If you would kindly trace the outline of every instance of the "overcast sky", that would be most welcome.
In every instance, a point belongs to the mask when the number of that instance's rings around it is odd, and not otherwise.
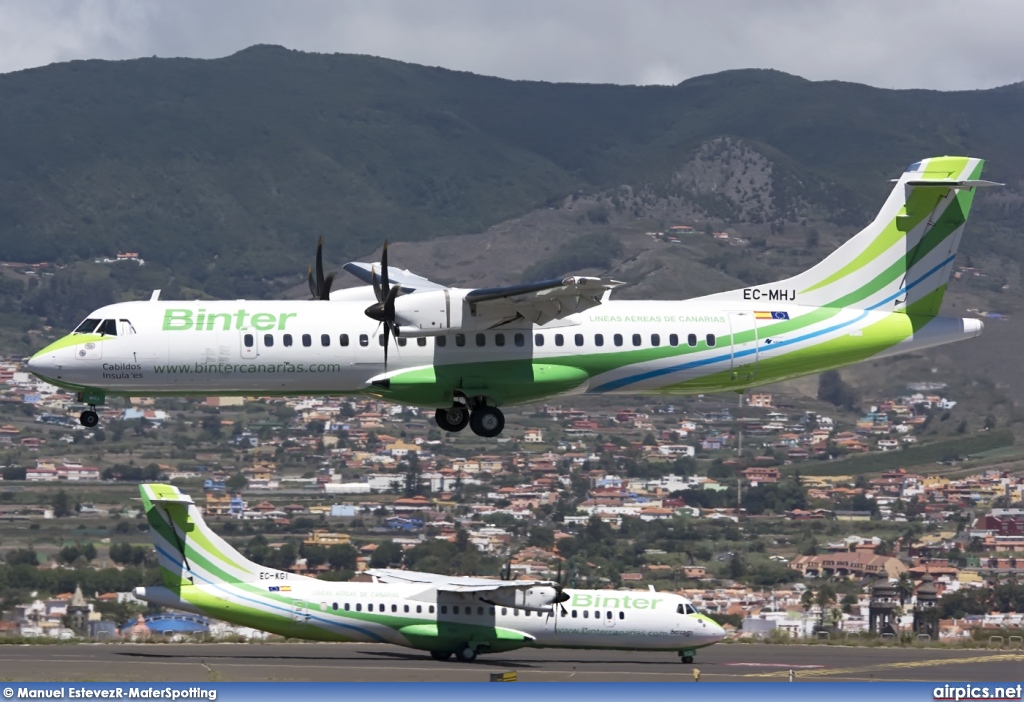
[[[1024,81],[1024,42],[1019,38],[1024,21],[1024,4],[1015,0],[934,0],[927,2],[800,0],[423,0],[59,0],[0,0],[0,73],[75,59],[124,59],[142,56],[216,58],[261,43],[320,53],[360,53],[514,79],[632,84],[673,84],[694,76],[737,68],[774,68],[815,80],[836,79],[892,88],[975,89]]]

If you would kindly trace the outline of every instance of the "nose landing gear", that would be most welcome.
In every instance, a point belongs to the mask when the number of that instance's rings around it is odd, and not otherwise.
[[[80,423],[87,428],[93,428],[98,424],[99,420],[98,415],[92,408],[88,410],[84,411],[80,414]]]

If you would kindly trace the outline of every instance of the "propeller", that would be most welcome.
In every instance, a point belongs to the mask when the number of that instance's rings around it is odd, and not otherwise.
[[[322,236],[318,241],[316,252],[315,275],[312,267],[308,267],[307,272],[307,278],[311,294],[313,300],[329,300],[334,277],[333,273],[325,277],[323,272],[322,253]]]
[[[564,592],[564,585],[562,579],[562,568],[563,560],[559,559],[555,590],[557,594],[553,602],[559,604],[562,617],[567,616],[567,611],[563,603],[569,600],[570,596]]]
[[[384,325],[384,364],[386,373],[390,336],[399,337],[400,331],[395,319],[395,301],[400,291],[400,285],[390,286],[387,261],[388,255],[388,244],[385,240],[381,260],[381,274],[379,283],[375,267],[371,269],[371,280],[377,303],[366,308],[365,314],[369,317]]]
[[[512,558],[510,553],[507,560],[506,564],[503,570],[502,576],[502,580],[507,581],[511,580],[511,562]]]

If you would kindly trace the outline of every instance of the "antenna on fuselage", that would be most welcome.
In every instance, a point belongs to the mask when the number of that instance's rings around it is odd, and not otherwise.
[[[155,289],[152,294],[150,300],[151,301],[158,301],[161,293],[161,289]]]

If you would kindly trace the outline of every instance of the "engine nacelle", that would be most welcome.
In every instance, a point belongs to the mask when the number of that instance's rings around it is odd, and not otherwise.
[[[563,595],[559,600],[559,592],[554,586],[539,586],[524,589],[508,589],[494,593],[487,593],[479,598],[483,601],[498,606],[509,607],[533,611],[541,611],[546,612],[551,611],[555,604],[567,598]]]
[[[463,320],[464,293],[447,289],[433,291],[417,292],[397,297],[395,301],[395,320],[400,328],[401,336],[415,337],[442,334],[454,329],[461,329]]]

